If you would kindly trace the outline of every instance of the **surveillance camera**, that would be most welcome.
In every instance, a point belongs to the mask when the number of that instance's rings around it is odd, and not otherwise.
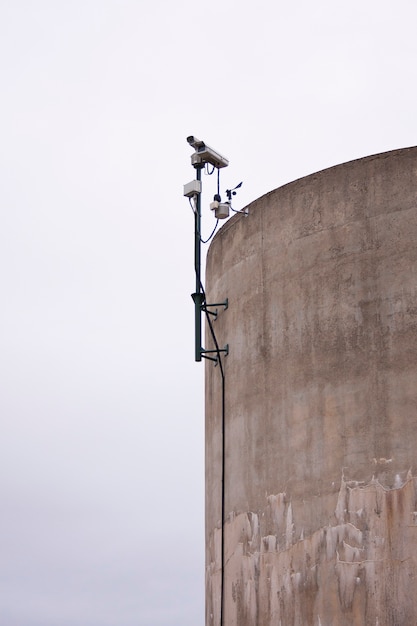
[[[207,163],[209,163],[218,169],[229,166],[228,159],[221,155],[202,141],[192,136],[187,137],[187,142],[195,149],[195,153],[191,156],[191,162],[194,167]]]

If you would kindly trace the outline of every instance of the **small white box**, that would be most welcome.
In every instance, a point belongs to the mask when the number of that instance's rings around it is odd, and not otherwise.
[[[184,191],[183,195],[190,198],[191,197],[201,194],[201,181],[197,180],[194,180],[184,185]]]

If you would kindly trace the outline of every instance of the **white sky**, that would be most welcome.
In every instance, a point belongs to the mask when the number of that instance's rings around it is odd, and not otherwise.
[[[204,623],[204,509],[203,366],[193,362],[193,217],[181,186],[194,177],[186,136],[193,133],[229,157],[230,167],[222,173],[222,189],[245,181],[234,202],[237,209],[280,185],[323,168],[366,155],[417,144],[416,5],[414,0],[283,2],[277,0],[196,2],[189,0],[0,0],[0,286],[1,292],[0,325],[0,626],[196,626]],[[205,178],[203,233],[210,233],[212,221],[208,209],[214,181]]]

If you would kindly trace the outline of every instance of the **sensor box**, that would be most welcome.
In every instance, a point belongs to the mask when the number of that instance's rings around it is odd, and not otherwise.
[[[184,185],[184,191],[183,195],[190,198],[201,193],[201,181],[197,180],[194,180]]]

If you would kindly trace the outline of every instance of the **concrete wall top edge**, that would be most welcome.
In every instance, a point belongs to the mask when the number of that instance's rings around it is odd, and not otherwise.
[[[409,156],[417,159],[417,146],[405,147],[356,159],[339,164],[326,168],[289,182],[264,194],[247,205],[250,214],[255,210],[258,205],[265,206],[265,202],[270,199],[279,194],[286,193],[301,186],[308,187],[309,184],[319,179],[323,179],[335,176],[340,172],[351,169],[364,168],[369,164],[375,161],[383,162],[387,159],[403,158]],[[236,214],[226,222],[214,237],[208,249],[207,260],[210,258],[210,252],[223,237],[242,220],[246,219],[246,216],[242,214]]]

